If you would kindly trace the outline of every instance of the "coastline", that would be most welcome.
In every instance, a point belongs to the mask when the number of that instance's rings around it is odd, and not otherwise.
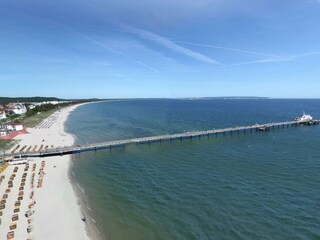
[[[68,173],[69,179],[78,202],[82,215],[86,217],[86,230],[87,234],[90,239],[91,240],[102,240],[101,234],[96,225],[96,220],[95,222],[94,216],[92,216],[91,211],[90,204],[86,197],[84,189],[80,186],[76,179],[75,175],[73,171],[73,165],[76,160],[74,156],[71,159]]]
[[[90,224],[82,221],[84,209],[80,207],[83,203],[70,174],[73,160],[72,156],[56,156],[54,157],[30,159],[29,163],[30,169],[26,170],[25,165],[15,166],[11,165],[1,174],[5,177],[0,186],[1,197],[6,191],[6,183],[12,175],[15,167],[19,167],[16,176],[13,181],[13,185],[6,201],[5,208],[3,211],[2,222],[0,226],[0,239],[6,239],[7,233],[13,230],[15,239],[42,239],[51,240],[60,239],[77,240],[82,239],[84,240],[97,239],[92,237],[93,233],[90,229]],[[72,146],[76,141],[75,137],[65,131],[65,124],[70,113],[80,106],[91,103],[82,103],[58,110],[44,121],[51,121],[50,127],[44,129],[34,128],[29,128],[27,134],[19,135],[14,139],[19,141],[19,146],[36,146],[45,145],[49,147],[56,146]],[[21,205],[18,214],[19,219],[15,222],[16,228],[12,230],[9,229],[13,222],[11,219],[15,206],[17,195],[21,193],[18,183],[23,174],[27,175],[23,191],[24,197],[20,202]],[[29,209],[33,214],[28,218],[24,216]],[[43,174],[41,174],[40,166],[43,166]],[[30,208],[30,201],[34,202]],[[28,182],[34,181],[34,185]],[[41,185],[39,187],[39,181],[41,181]],[[28,227],[32,231],[27,231]],[[34,169],[30,166],[36,166]]]

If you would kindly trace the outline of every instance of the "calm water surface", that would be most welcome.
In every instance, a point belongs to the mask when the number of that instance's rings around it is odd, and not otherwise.
[[[320,126],[310,126],[284,129],[262,133],[235,134],[224,136],[151,144],[132,145],[121,148],[81,154],[77,156],[73,168],[76,180],[84,190],[86,198],[89,202],[90,214],[95,220],[103,239],[147,239],[255,239],[320,239]],[[135,100],[100,103],[82,106],[71,114],[66,126],[68,131],[77,136],[79,143],[87,143],[178,132],[290,120],[305,111],[320,118],[320,100],[201,100],[197,101],[185,100]]]

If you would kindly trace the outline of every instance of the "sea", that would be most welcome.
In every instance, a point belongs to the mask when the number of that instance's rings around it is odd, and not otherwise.
[[[99,232],[101,239],[120,240],[206,239],[247,240],[305,240],[320,239],[320,125],[292,127],[277,129],[266,132],[252,132],[196,138],[149,144],[134,144],[123,147],[83,153],[75,155],[71,171],[75,183],[81,189],[80,193],[87,216]],[[94,103],[81,106],[71,113],[66,124],[66,131],[76,136],[77,144],[82,144],[189,131],[205,130],[270,122],[289,121],[305,112],[315,117],[320,118],[320,100],[270,99],[176,99],[144,99],[140,100],[124,100]]]

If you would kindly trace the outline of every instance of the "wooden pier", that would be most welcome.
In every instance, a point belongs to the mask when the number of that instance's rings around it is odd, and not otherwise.
[[[120,140],[91,144],[80,145],[60,148],[56,148],[38,151],[34,152],[30,152],[10,154],[4,154],[0,155],[0,157],[44,157],[53,156],[79,153],[89,151],[94,151],[102,149],[110,149],[130,144],[150,144],[156,142],[190,139],[197,137],[208,136],[208,137],[213,135],[218,136],[218,135],[247,133],[248,132],[268,131],[274,129],[278,129],[297,126],[304,125],[319,125],[320,120],[313,120],[315,121],[306,124],[302,124],[296,121],[280,122],[276,123],[260,124],[251,125],[247,126],[233,127],[221,129],[216,129],[201,131],[196,131],[173,134],[154,136]]]

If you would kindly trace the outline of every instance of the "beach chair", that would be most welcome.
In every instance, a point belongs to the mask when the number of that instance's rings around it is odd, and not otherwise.
[[[19,220],[19,215],[18,214],[14,214],[12,217],[12,221],[16,221]]]
[[[13,230],[17,228],[17,223],[15,222],[13,222],[11,223],[9,228],[11,229],[9,230]]]
[[[29,234],[32,230],[32,226],[28,226],[27,231]]]
[[[14,238],[14,231],[11,231],[7,233],[7,240],[15,239]]]
[[[25,217],[29,218],[32,214],[33,212],[30,210],[29,210],[25,213]]]
[[[36,151],[37,145],[35,145],[32,150],[34,153],[35,149]]]

